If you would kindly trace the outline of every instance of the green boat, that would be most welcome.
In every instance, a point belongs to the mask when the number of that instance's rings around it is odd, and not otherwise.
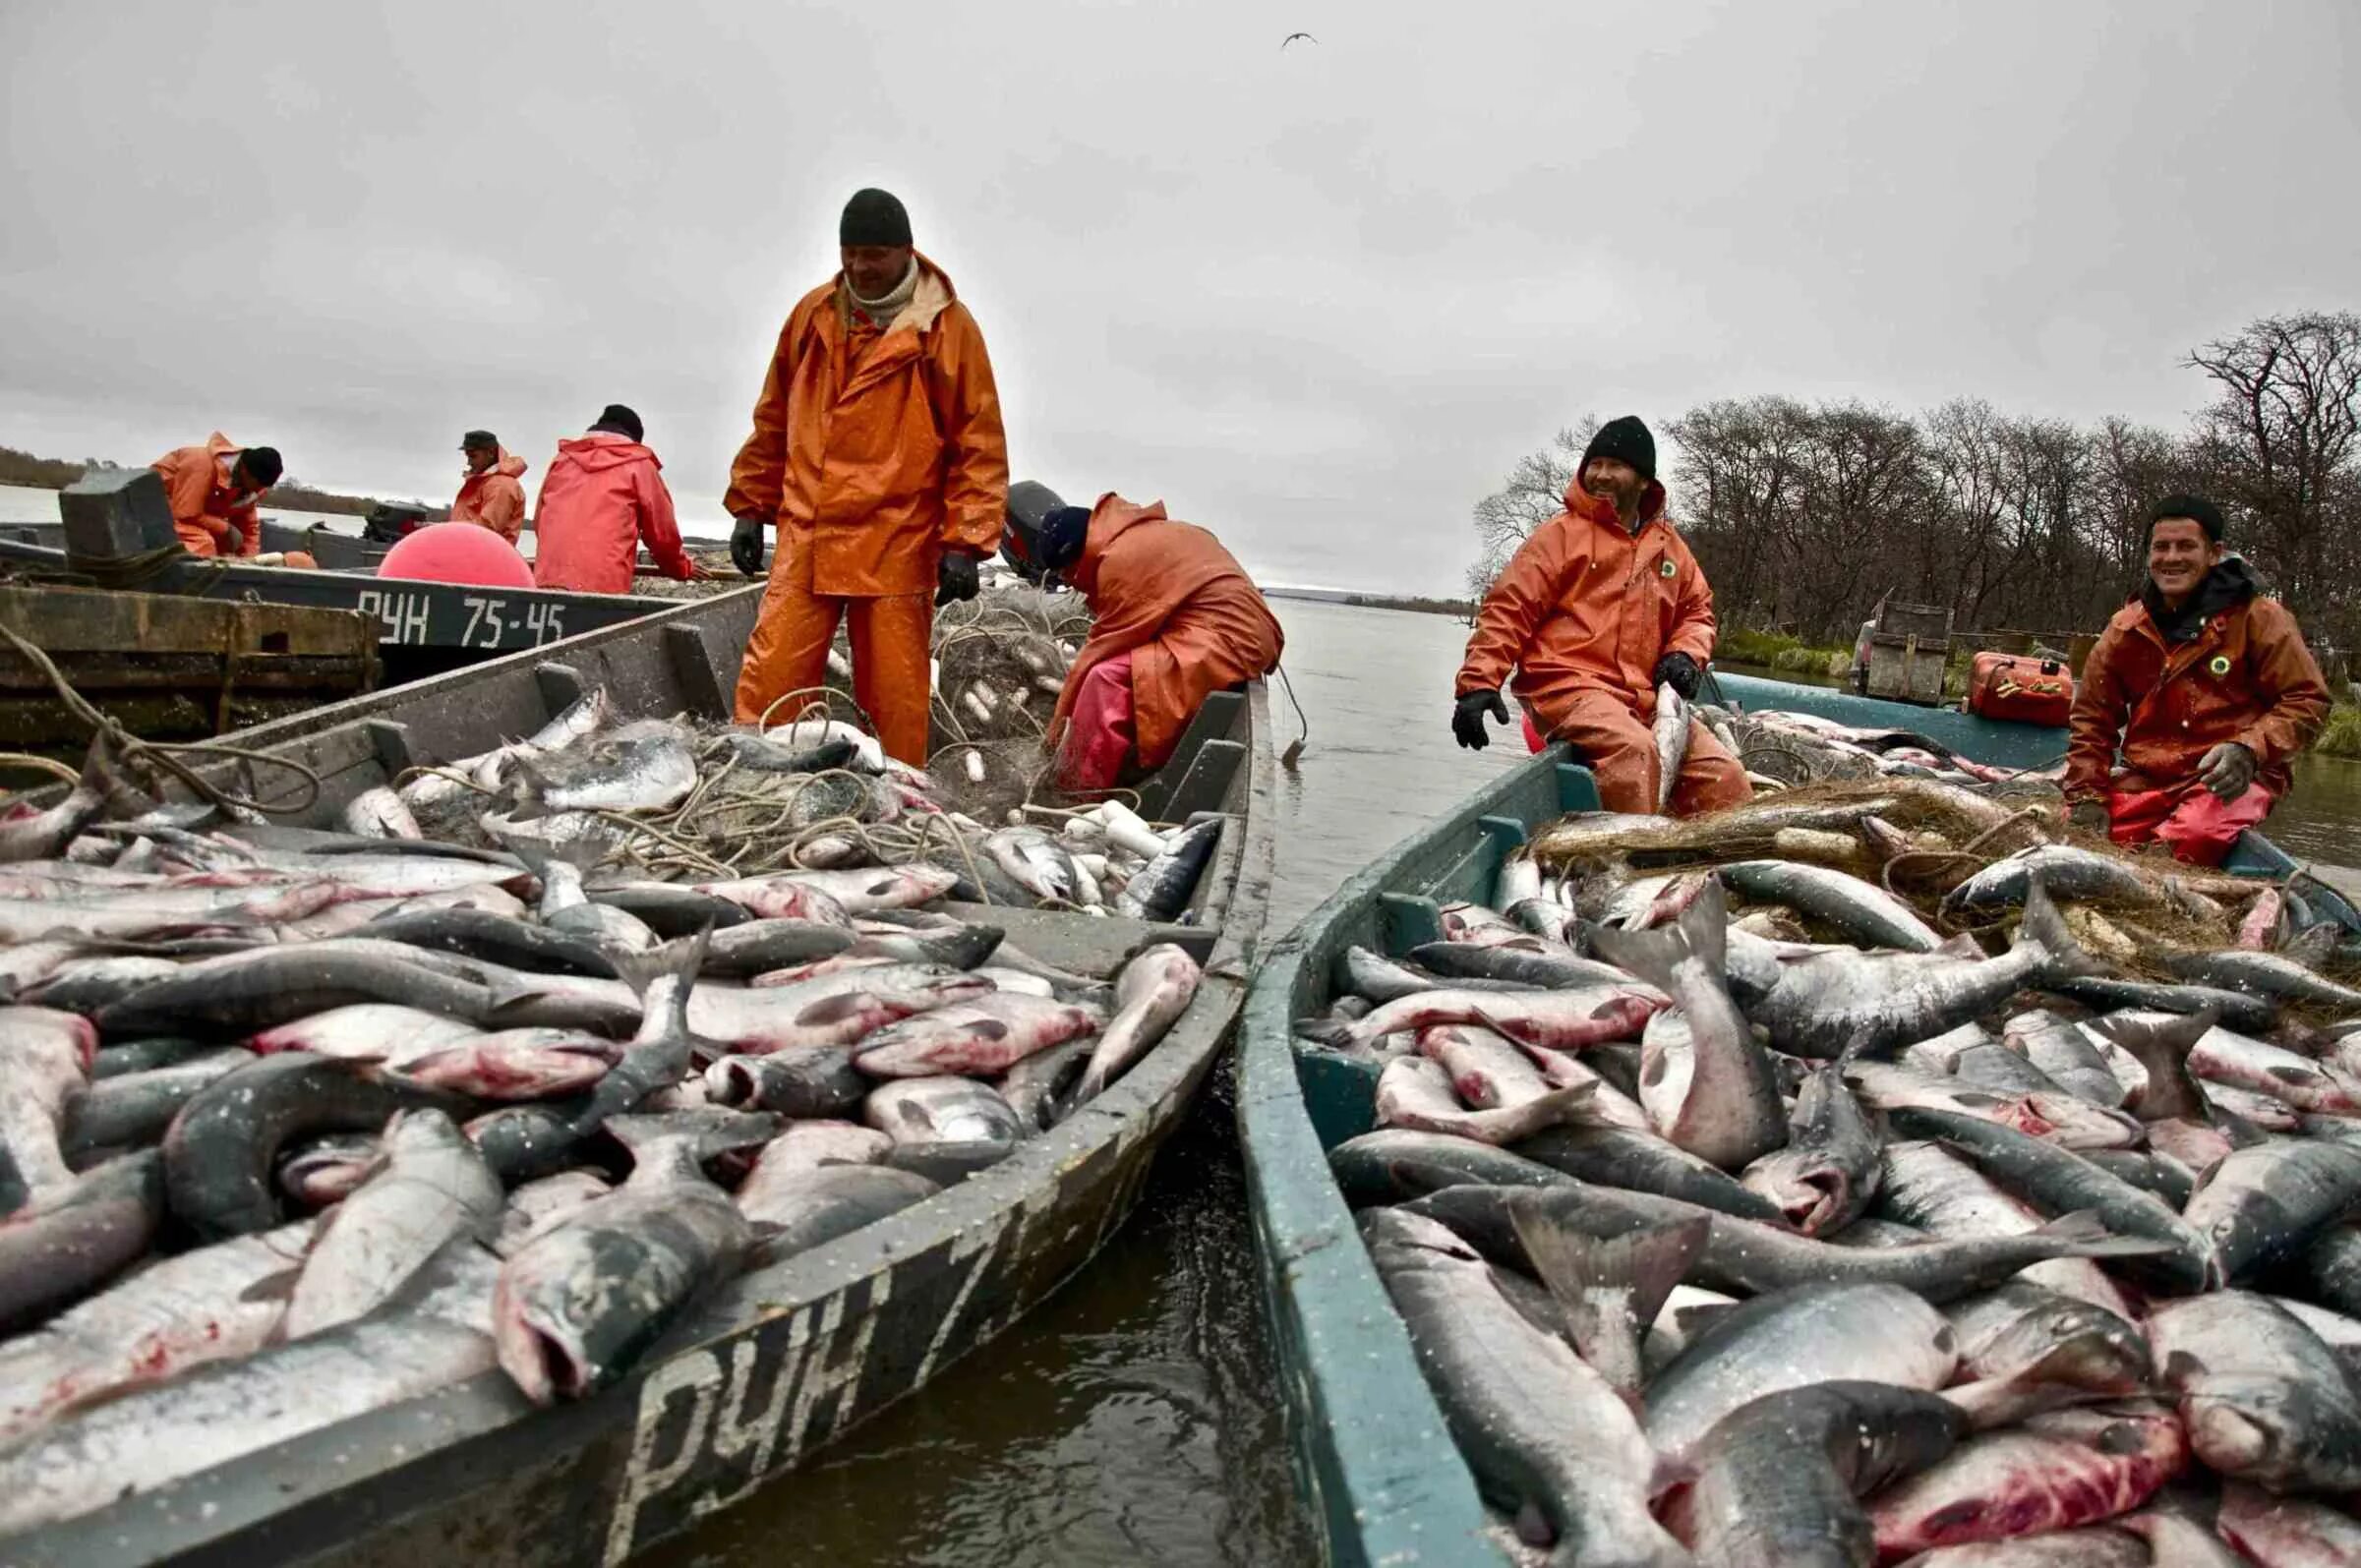
[[[1327,1010],[1333,959],[1353,944],[1395,956],[1440,937],[1439,906],[1456,900],[1490,901],[1505,857],[1557,816],[1599,807],[1592,776],[1556,744],[1491,783],[1356,875],[1266,953],[1241,1014],[1236,1104],[1258,1249],[1300,1491],[1329,1563],[1345,1568],[1499,1568],[1505,1557],[1486,1536],[1487,1512],[1327,1164],[1328,1149],[1374,1127],[1375,1069],[1294,1046],[1292,1021]],[[1719,673],[1719,697],[1750,711],[1799,711],[1857,727],[1913,730],[1980,763],[2036,770],[2062,757],[2067,731],[1917,707],[1783,682]],[[2224,869],[2276,881],[2301,868],[2261,834],[2248,833]],[[2361,916],[2331,890],[2311,884],[2305,898],[2351,931],[2361,932]]]

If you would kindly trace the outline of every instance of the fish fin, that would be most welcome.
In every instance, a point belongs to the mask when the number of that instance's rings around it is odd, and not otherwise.
[[[2219,1021],[2216,1010],[2210,1008],[2167,1024],[2105,1016],[2093,1020],[2090,1026],[2132,1056],[2148,1074],[2152,1085],[2169,1085],[2168,1096],[2158,1099],[2154,1120],[2186,1115],[2217,1124],[2220,1115],[2186,1062],[2193,1047]]]
[[[795,1021],[801,1024],[823,1024],[845,1021],[864,1010],[865,1005],[876,1000],[870,992],[852,990],[822,998],[806,1006],[797,1014]]]
[[[1554,1126],[1563,1123],[1582,1123],[1588,1120],[1584,1114],[1600,1086],[1598,1080],[1585,1080],[1553,1089],[1529,1102],[1527,1109],[1533,1117],[1548,1117],[1545,1125]]]
[[[299,1264],[270,1273],[252,1282],[239,1293],[238,1300],[243,1303],[257,1304],[268,1301],[286,1302],[303,1271]]]
[[[781,1119],[774,1113],[713,1107],[704,1107],[682,1111],[618,1114],[608,1117],[601,1126],[638,1159],[663,1142],[679,1139],[693,1143],[695,1156],[700,1162],[730,1151],[764,1144],[777,1134]]]
[[[2099,1214],[2094,1210],[2078,1210],[2059,1216],[2026,1235],[2062,1248],[2059,1256],[2095,1258],[2155,1255],[2173,1250],[2172,1243],[2117,1236],[2106,1229]]]
[[[2014,1424],[2031,1416],[2073,1405],[2116,1397],[2088,1389],[2069,1382],[2086,1351],[2082,1345],[2071,1341],[2053,1347],[2042,1359],[2006,1376],[1972,1381],[1942,1389],[1939,1396],[1964,1413],[1971,1430],[1987,1431]]]
[[[2082,949],[2065,924],[2061,914],[2045,889],[2037,871],[2029,874],[2022,915],[2014,944],[2036,943],[2049,958],[2041,972],[2050,980],[2105,973],[2105,967]]]
[[[1296,1020],[1294,1030],[1295,1036],[1331,1048],[1342,1048],[1353,1044],[1355,1039],[1351,1021],[1332,1017],[1316,1017]]]
[[[681,938],[642,953],[619,953],[612,956],[618,976],[630,986],[635,994],[643,997],[655,980],[669,975],[681,979],[683,990],[701,973],[710,943],[713,928],[709,921],[693,937]]]

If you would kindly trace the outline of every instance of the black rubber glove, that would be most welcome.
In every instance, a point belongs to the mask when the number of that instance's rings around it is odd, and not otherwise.
[[[2226,742],[2213,747],[2199,761],[2199,782],[2218,798],[2226,802],[2239,798],[2254,782],[2258,772],[2258,764],[2254,753],[2240,742]]]
[[[242,553],[244,546],[244,534],[235,524],[227,525],[218,549],[221,556],[235,556]]]
[[[979,592],[977,558],[963,552],[948,551],[942,555],[938,569],[938,587],[934,603],[938,609],[952,602],[974,600]]]
[[[1488,709],[1495,718],[1504,725],[1509,721],[1509,715],[1499,690],[1494,689],[1473,691],[1457,699],[1451,723],[1454,735],[1460,747],[1481,750],[1489,745],[1489,737],[1482,715]]]
[[[1682,652],[1665,654],[1657,663],[1652,673],[1652,682],[1657,685],[1670,685],[1685,700],[1694,700],[1703,676],[1703,669],[1692,657]]]
[[[732,559],[741,572],[749,577],[762,575],[765,553],[762,518],[750,515],[737,519],[730,546]]]
[[[2094,798],[2087,798],[2073,802],[2068,811],[2068,825],[2078,830],[2101,836],[2108,834],[2110,823],[2108,810],[2103,801]]]

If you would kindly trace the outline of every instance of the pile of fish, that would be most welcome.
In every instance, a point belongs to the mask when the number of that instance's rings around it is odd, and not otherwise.
[[[595,694],[537,737],[355,801],[343,832],[256,824],[129,797],[99,758],[67,799],[0,812],[0,1536],[75,1515],[347,1418],[500,1368],[530,1403],[575,1399],[612,1384],[702,1295],[731,1279],[844,1236],[995,1165],[1108,1087],[1149,1052],[1192,1002],[1199,966],[1178,945],[1144,945],[1112,975],[1077,975],[936,904],[972,879],[931,863],[668,881],[595,870],[596,827],[698,785],[686,733],[677,725],[614,724]],[[1100,811],[1071,837],[1018,829],[979,838],[982,875],[1068,904],[1090,902],[1083,838],[1120,844],[1136,867],[1103,900],[1131,913],[1178,914],[1222,828],[1218,817],[1170,831]],[[410,836],[464,795],[514,852]],[[833,735],[878,781],[923,798],[923,780]]]
[[[2229,919],[2252,940],[2203,952],[2151,945],[2132,974],[2078,940],[2086,900],[2165,900],[2160,872],[2068,844],[2034,844],[1918,901],[1828,864],[1756,857],[1670,873],[1635,870],[1624,848],[1670,842],[1676,824],[1593,815],[1554,824],[1503,879],[1502,907],[1445,906],[1440,937],[1396,958],[1354,948],[1338,958],[1329,1013],[1298,1023],[1299,1049],[1338,1053],[1374,1071],[1375,1130],[1335,1145],[1330,1165],[1510,1554],[1557,1564],[1804,1568],[1832,1565],[2361,1564],[2361,991],[2338,975],[2332,931],[2271,943],[2287,922],[2286,891],[2249,882]],[[1876,865],[1893,780],[1680,824],[1688,858],[1788,828],[1850,841],[1859,864]],[[1984,941],[1934,929],[1949,912],[1972,915]]]

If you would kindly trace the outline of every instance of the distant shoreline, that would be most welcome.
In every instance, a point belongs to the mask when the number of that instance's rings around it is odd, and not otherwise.
[[[1266,597],[1336,604],[1357,608],[1371,608],[1445,615],[1465,619],[1473,614],[1475,607],[1470,601],[1410,596],[1398,596],[1303,587],[1265,586],[1262,590]]]
[[[423,508],[432,521],[447,520],[449,507],[412,499],[352,495],[314,490],[300,485],[280,485],[264,494],[259,505],[325,514],[363,517],[380,504]],[[92,466],[123,468],[148,465],[115,464],[102,459],[88,463],[44,458],[11,448],[0,447],[0,485],[63,492]]]

